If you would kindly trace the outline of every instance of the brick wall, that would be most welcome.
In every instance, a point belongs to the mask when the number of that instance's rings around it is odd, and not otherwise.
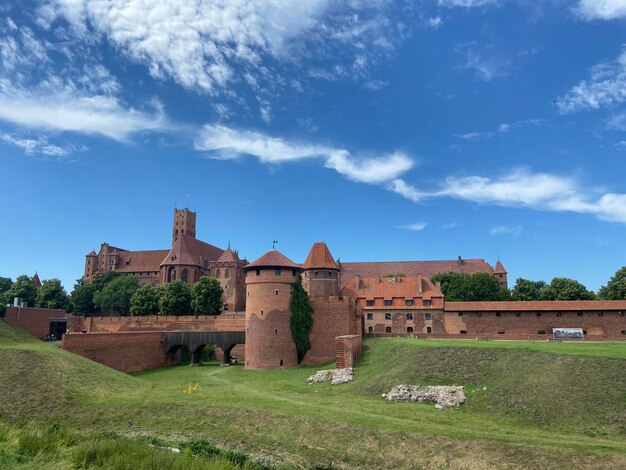
[[[80,322],[80,317],[76,317],[63,310],[57,309],[49,309],[24,307],[6,307],[6,321],[26,331],[30,334],[38,338],[42,338],[50,333],[50,319],[67,319],[67,328],[74,330]]]
[[[336,357],[336,342],[335,338],[339,335],[353,335],[359,333],[360,319],[360,313],[354,305],[351,298],[345,297],[340,300],[337,296],[328,298],[311,298],[311,304],[313,308],[313,324],[309,337],[311,341],[311,348],[305,356],[302,363],[306,365],[313,365],[333,362]]]
[[[336,368],[352,368],[357,358],[360,356],[362,348],[362,341],[360,335],[343,335],[335,338]]]
[[[135,317],[108,316],[104,317],[90,317],[82,319],[81,330],[89,332],[119,332],[142,331],[245,331],[245,316],[241,314],[223,314],[216,316],[195,316],[191,315],[181,316],[157,316]]]
[[[61,345],[62,348],[123,372],[133,372],[175,364],[180,362],[180,352],[170,358],[165,354],[164,345],[164,335],[160,332],[125,332],[123,333],[72,333],[64,335]]]

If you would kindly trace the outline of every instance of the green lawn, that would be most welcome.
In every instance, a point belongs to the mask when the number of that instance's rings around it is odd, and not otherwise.
[[[279,467],[390,468],[626,468],[626,343],[570,343],[387,339],[366,340],[364,353],[355,370],[355,383],[338,386],[326,384],[307,385],[305,379],[319,368],[307,367],[277,371],[249,371],[240,366],[226,368],[213,364],[196,367],[179,366],[126,375],[61,350],[54,345],[31,340],[0,321],[0,393],[5,398],[0,404],[0,414],[7,423],[30,416],[42,421],[56,418],[77,432],[111,432],[133,438],[156,438],[175,444],[201,437],[221,447],[241,451]],[[427,384],[464,384],[469,400],[460,409],[440,411],[427,404],[392,404],[380,399],[380,394],[398,383]],[[190,395],[182,391],[191,383],[201,387]]]

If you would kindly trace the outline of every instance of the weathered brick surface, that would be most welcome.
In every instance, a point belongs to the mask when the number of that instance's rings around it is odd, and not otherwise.
[[[171,357],[166,355],[164,348],[164,335],[160,332],[126,332],[124,333],[72,333],[64,335],[61,345],[62,348],[123,372],[133,372],[175,364],[180,362],[180,352]]]
[[[324,364],[335,360],[336,336],[341,335],[353,335],[359,333],[360,319],[360,311],[354,305],[352,299],[335,297],[325,298],[311,298],[311,303],[313,310],[313,325],[309,336],[311,343],[311,348],[305,356],[302,363],[308,365]]]
[[[26,331],[30,334],[38,338],[42,338],[50,333],[50,319],[67,319],[68,329],[75,330],[80,322],[80,317],[76,317],[63,310],[57,309],[27,308],[17,307],[7,307],[5,317],[6,321]]]
[[[335,344],[336,366],[337,369],[349,368],[353,368],[356,360],[361,355],[362,344],[361,335],[343,335],[335,338]]]
[[[82,319],[82,330],[89,332],[119,332],[142,331],[245,331],[245,316],[241,314],[223,314],[216,316],[196,316],[192,315],[178,316],[157,316],[135,317],[108,316],[104,317],[90,317]]]

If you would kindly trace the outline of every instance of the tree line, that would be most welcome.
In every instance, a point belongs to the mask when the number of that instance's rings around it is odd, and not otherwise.
[[[78,279],[71,294],[67,294],[59,279],[44,280],[38,289],[32,277],[25,275],[18,276],[14,282],[9,278],[0,277],[0,314],[4,316],[6,305],[12,302],[15,297],[19,297],[30,306],[42,308],[63,309],[76,315],[89,316],[104,314],[134,315],[138,316],[155,315],[178,315],[192,313],[198,315],[218,315],[223,309],[223,290],[218,279],[206,276],[202,277],[191,286],[179,280],[157,287],[146,285],[140,286],[136,278],[115,272],[107,272],[95,274],[92,283],[85,284],[82,278]]]

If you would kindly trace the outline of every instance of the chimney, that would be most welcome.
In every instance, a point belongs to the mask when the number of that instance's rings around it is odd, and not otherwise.
[[[360,288],[360,277],[361,276],[357,275],[355,277],[355,290],[359,290]]]
[[[438,289],[441,290],[441,281],[437,281],[435,284]]]
[[[420,296],[424,295],[423,294],[423,279],[421,274],[419,274],[417,284],[418,282],[418,291]]]

